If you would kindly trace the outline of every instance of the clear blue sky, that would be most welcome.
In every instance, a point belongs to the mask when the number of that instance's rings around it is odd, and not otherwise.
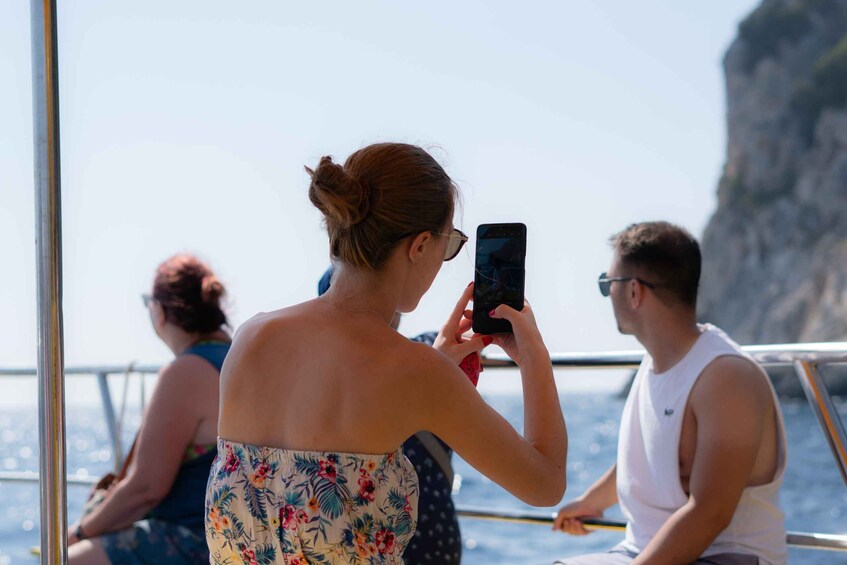
[[[313,165],[326,153],[341,159],[365,143],[396,139],[429,146],[464,191],[464,213],[455,221],[470,235],[484,221],[524,221],[529,229],[527,291],[551,351],[633,348],[638,344],[617,334],[609,304],[597,293],[595,279],[609,262],[608,235],[637,220],[664,219],[682,224],[699,236],[715,206],[715,191],[725,148],[724,91],[721,61],[741,19],[757,4],[753,0],[609,2],[286,2],[112,2],[91,0],[58,2],[64,244],[65,351],[67,364],[165,361],[169,353],[151,331],[139,295],[148,289],[156,264],[177,251],[194,251],[211,263],[231,292],[231,316],[236,326],[258,311],[277,308],[313,297],[317,280],[329,261],[319,215],[307,200],[304,164]],[[36,329],[29,2],[0,0],[0,301],[0,367],[36,364]],[[472,250],[446,265],[416,312],[405,318],[401,330],[409,334],[437,327],[472,276]]]

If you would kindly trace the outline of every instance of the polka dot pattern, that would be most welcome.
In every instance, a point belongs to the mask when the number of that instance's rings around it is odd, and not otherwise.
[[[460,563],[462,546],[458,520],[451,494],[452,488],[440,467],[420,441],[413,436],[403,444],[403,451],[415,468],[418,475],[419,487],[418,523],[416,531],[403,556],[406,565],[429,563],[449,564]],[[452,451],[442,442],[446,450],[452,455]]]

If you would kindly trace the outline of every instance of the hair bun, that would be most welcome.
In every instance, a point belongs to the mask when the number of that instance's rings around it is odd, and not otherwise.
[[[161,263],[157,269],[153,284],[153,295],[162,306],[166,319],[189,333],[207,333],[216,331],[228,323],[226,316],[221,307],[221,299],[226,293],[225,288],[209,267],[191,254],[178,254]]]
[[[201,283],[201,296],[204,303],[215,305],[217,307],[221,298],[225,293],[225,289],[216,276],[212,274],[204,276]]]
[[[346,228],[352,227],[362,221],[367,215],[370,209],[370,194],[366,187],[359,181],[348,174],[343,167],[333,162],[331,156],[323,156],[315,170],[306,167],[306,171],[313,178],[309,188],[309,196],[311,201],[324,215],[327,220]]]

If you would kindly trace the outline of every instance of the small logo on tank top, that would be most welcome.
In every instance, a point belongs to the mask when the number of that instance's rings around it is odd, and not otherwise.
[[[674,411],[672,408],[668,408],[664,409],[664,415],[669,417],[669,416],[673,415]]]

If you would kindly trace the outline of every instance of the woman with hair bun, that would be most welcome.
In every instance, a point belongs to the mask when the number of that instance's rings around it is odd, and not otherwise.
[[[209,267],[192,255],[182,254],[169,258],[157,268],[151,293],[142,295],[156,335],[174,352],[175,358],[160,371],[156,385],[144,414],[136,440],[120,475],[106,484],[90,499],[82,518],[69,528],[69,563],[73,565],[94,564],[138,564],[142,563],[189,564],[209,562],[209,553],[205,541],[203,507],[209,470],[216,453],[220,371],[232,340],[226,330],[228,322],[221,305],[226,290]]]
[[[410,436],[425,429],[440,437],[470,464],[525,502],[545,506],[557,504],[564,492],[567,436],[547,351],[528,303],[520,312],[501,304],[491,315],[510,320],[515,334],[492,337],[520,367],[524,392],[524,436],[485,402],[458,365],[464,358],[492,341],[490,336],[463,337],[470,326],[468,306],[474,288],[467,286],[432,347],[406,339],[390,326],[395,314],[413,311],[443,264],[456,256],[468,238],[452,225],[458,189],[438,163],[419,146],[382,142],[356,151],[340,166],[325,156],[312,171],[308,197],[324,216],[335,273],[329,290],[317,299],[256,316],[240,327],[221,379],[218,457],[212,467],[206,501],[206,535],[213,564],[399,563],[417,524],[418,477],[399,446]]]

